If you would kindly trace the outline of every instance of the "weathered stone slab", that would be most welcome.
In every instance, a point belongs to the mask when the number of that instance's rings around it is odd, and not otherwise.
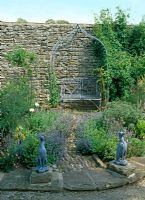
[[[96,164],[98,166],[103,168],[107,168],[106,164],[102,162],[102,160],[95,154],[93,154],[92,157]]]
[[[129,162],[134,165],[136,166],[135,172],[135,176],[129,177],[128,176],[129,180],[129,183],[131,183],[139,180],[143,178],[144,176],[145,178],[145,157],[133,157],[129,159]]]
[[[84,171],[73,171],[67,172],[63,174],[64,184],[64,189],[71,190],[80,191],[91,190],[95,190],[96,187],[94,181],[87,170],[82,170]]]
[[[109,169],[114,171],[120,174],[127,176],[129,176],[134,173],[134,172],[136,168],[136,166],[131,163],[129,163],[125,166],[117,165],[112,161],[110,162],[109,162],[107,166],[108,168]]]
[[[16,169],[12,171],[11,171],[8,173],[4,173],[4,175],[2,179],[2,181],[0,181],[0,190],[25,190],[29,189],[29,184],[30,186],[29,180],[29,176],[30,178],[31,171],[26,169]]]
[[[51,182],[52,176],[52,171],[48,171],[43,173],[37,173],[36,171],[32,171],[30,178],[30,184],[34,184],[47,183]]]
[[[89,172],[95,183],[96,189],[97,190],[99,191],[108,189],[113,188],[115,188],[123,186],[127,184],[128,184],[128,179],[123,175],[115,173],[109,173],[111,172],[107,170],[102,168],[97,168],[96,170],[92,170]]]
[[[51,182],[51,186],[53,190],[61,190],[63,187],[63,178],[62,173],[60,173],[56,171],[54,173],[53,171]]]

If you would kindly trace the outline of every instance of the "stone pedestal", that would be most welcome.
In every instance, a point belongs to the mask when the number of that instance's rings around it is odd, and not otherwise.
[[[43,191],[43,189],[46,190],[58,191],[62,190],[63,186],[63,178],[62,173],[55,171],[53,171],[53,170],[49,168],[49,171],[43,173],[39,173],[35,171],[32,171],[31,175],[30,176],[30,183],[32,188],[36,188],[40,187]]]
[[[32,171],[30,178],[30,184],[41,184],[42,182],[42,184],[51,182],[52,176],[52,171],[48,171],[43,173],[37,173],[36,171]]]
[[[120,174],[127,176],[129,176],[134,173],[134,172],[136,168],[136,166],[130,163],[129,163],[125,166],[117,165],[112,161],[108,163],[107,168]]]

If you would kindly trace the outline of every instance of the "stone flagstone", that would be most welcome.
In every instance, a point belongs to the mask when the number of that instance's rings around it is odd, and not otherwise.
[[[81,171],[73,171],[67,172],[63,174],[64,184],[64,189],[73,190],[79,190],[77,191],[84,190],[95,190],[96,187],[93,178],[92,178],[87,170],[83,170]]]
[[[128,176],[123,175],[108,169],[100,168],[99,167],[94,170],[86,169],[77,171],[70,171],[62,173],[56,171],[52,171],[51,174],[51,178],[50,182],[46,182],[50,180],[45,179],[45,183],[43,183],[41,178],[39,177],[35,184],[30,184],[30,178],[33,174],[34,175],[32,171],[27,169],[16,169],[8,173],[4,173],[0,172],[0,190],[15,191],[54,191],[71,190],[71,191],[104,190],[113,188],[120,187],[127,184],[132,183],[141,179],[145,176],[145,157],[141,157],[143,158],[134,158],[128,159],[128,160],[130,164],[135,166],[134,172]],[[42,177],[45,175],[41,173]]]
[[[108,169],[112,170],[120,174],[127,176],[129,176],[135,172],[136,166],[134,164],[130,163],[129,162],[126,166],[116,165],[112,160],[110,163],[109,161],[107,168],[108,166]]]

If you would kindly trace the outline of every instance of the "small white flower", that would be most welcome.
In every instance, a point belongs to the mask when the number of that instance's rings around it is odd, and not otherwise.
[[[29,110],[30,112],[34,112],[36,110],[34,108],[30,108]]]
[[[37,107],[39,107],[39,103],[37,102],[35,102],[35,107],[39,108]]]
[[[50,101],[50,95],[48,93],[47,98],[47,100]]]

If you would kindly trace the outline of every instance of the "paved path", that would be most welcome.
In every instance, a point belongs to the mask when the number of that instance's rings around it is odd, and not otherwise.
[[[38,192],[10,192],[4,191],[0,192],[0,200],[145,200],[145,180],[142,181],[136,184],[122,187],[120,188],[103,191],[77,192],[64,192],[58,193],[42,192],[44,193]]]
[[[13,170],[9,173],[0,173],[0,190],[4,191],[39,191],[43,192],[54,191],[63,191],[67,190],[72,191],[93,191],[97,190],[98,191],[115,188],[130,184],[142,179],[145,175],[145,157],[139,158],[132,158],[129,163],[133,163],[136,167],[134,171],[131,171],[131,175],[127,176],[122,175],[104,168],[97,167],[95,170],[84,169],[75,171],[68,171],[60,173],[59,171],[51,170],[42,174],[37,173],[33,171],[26,169],[21,169],[23,168]]]

